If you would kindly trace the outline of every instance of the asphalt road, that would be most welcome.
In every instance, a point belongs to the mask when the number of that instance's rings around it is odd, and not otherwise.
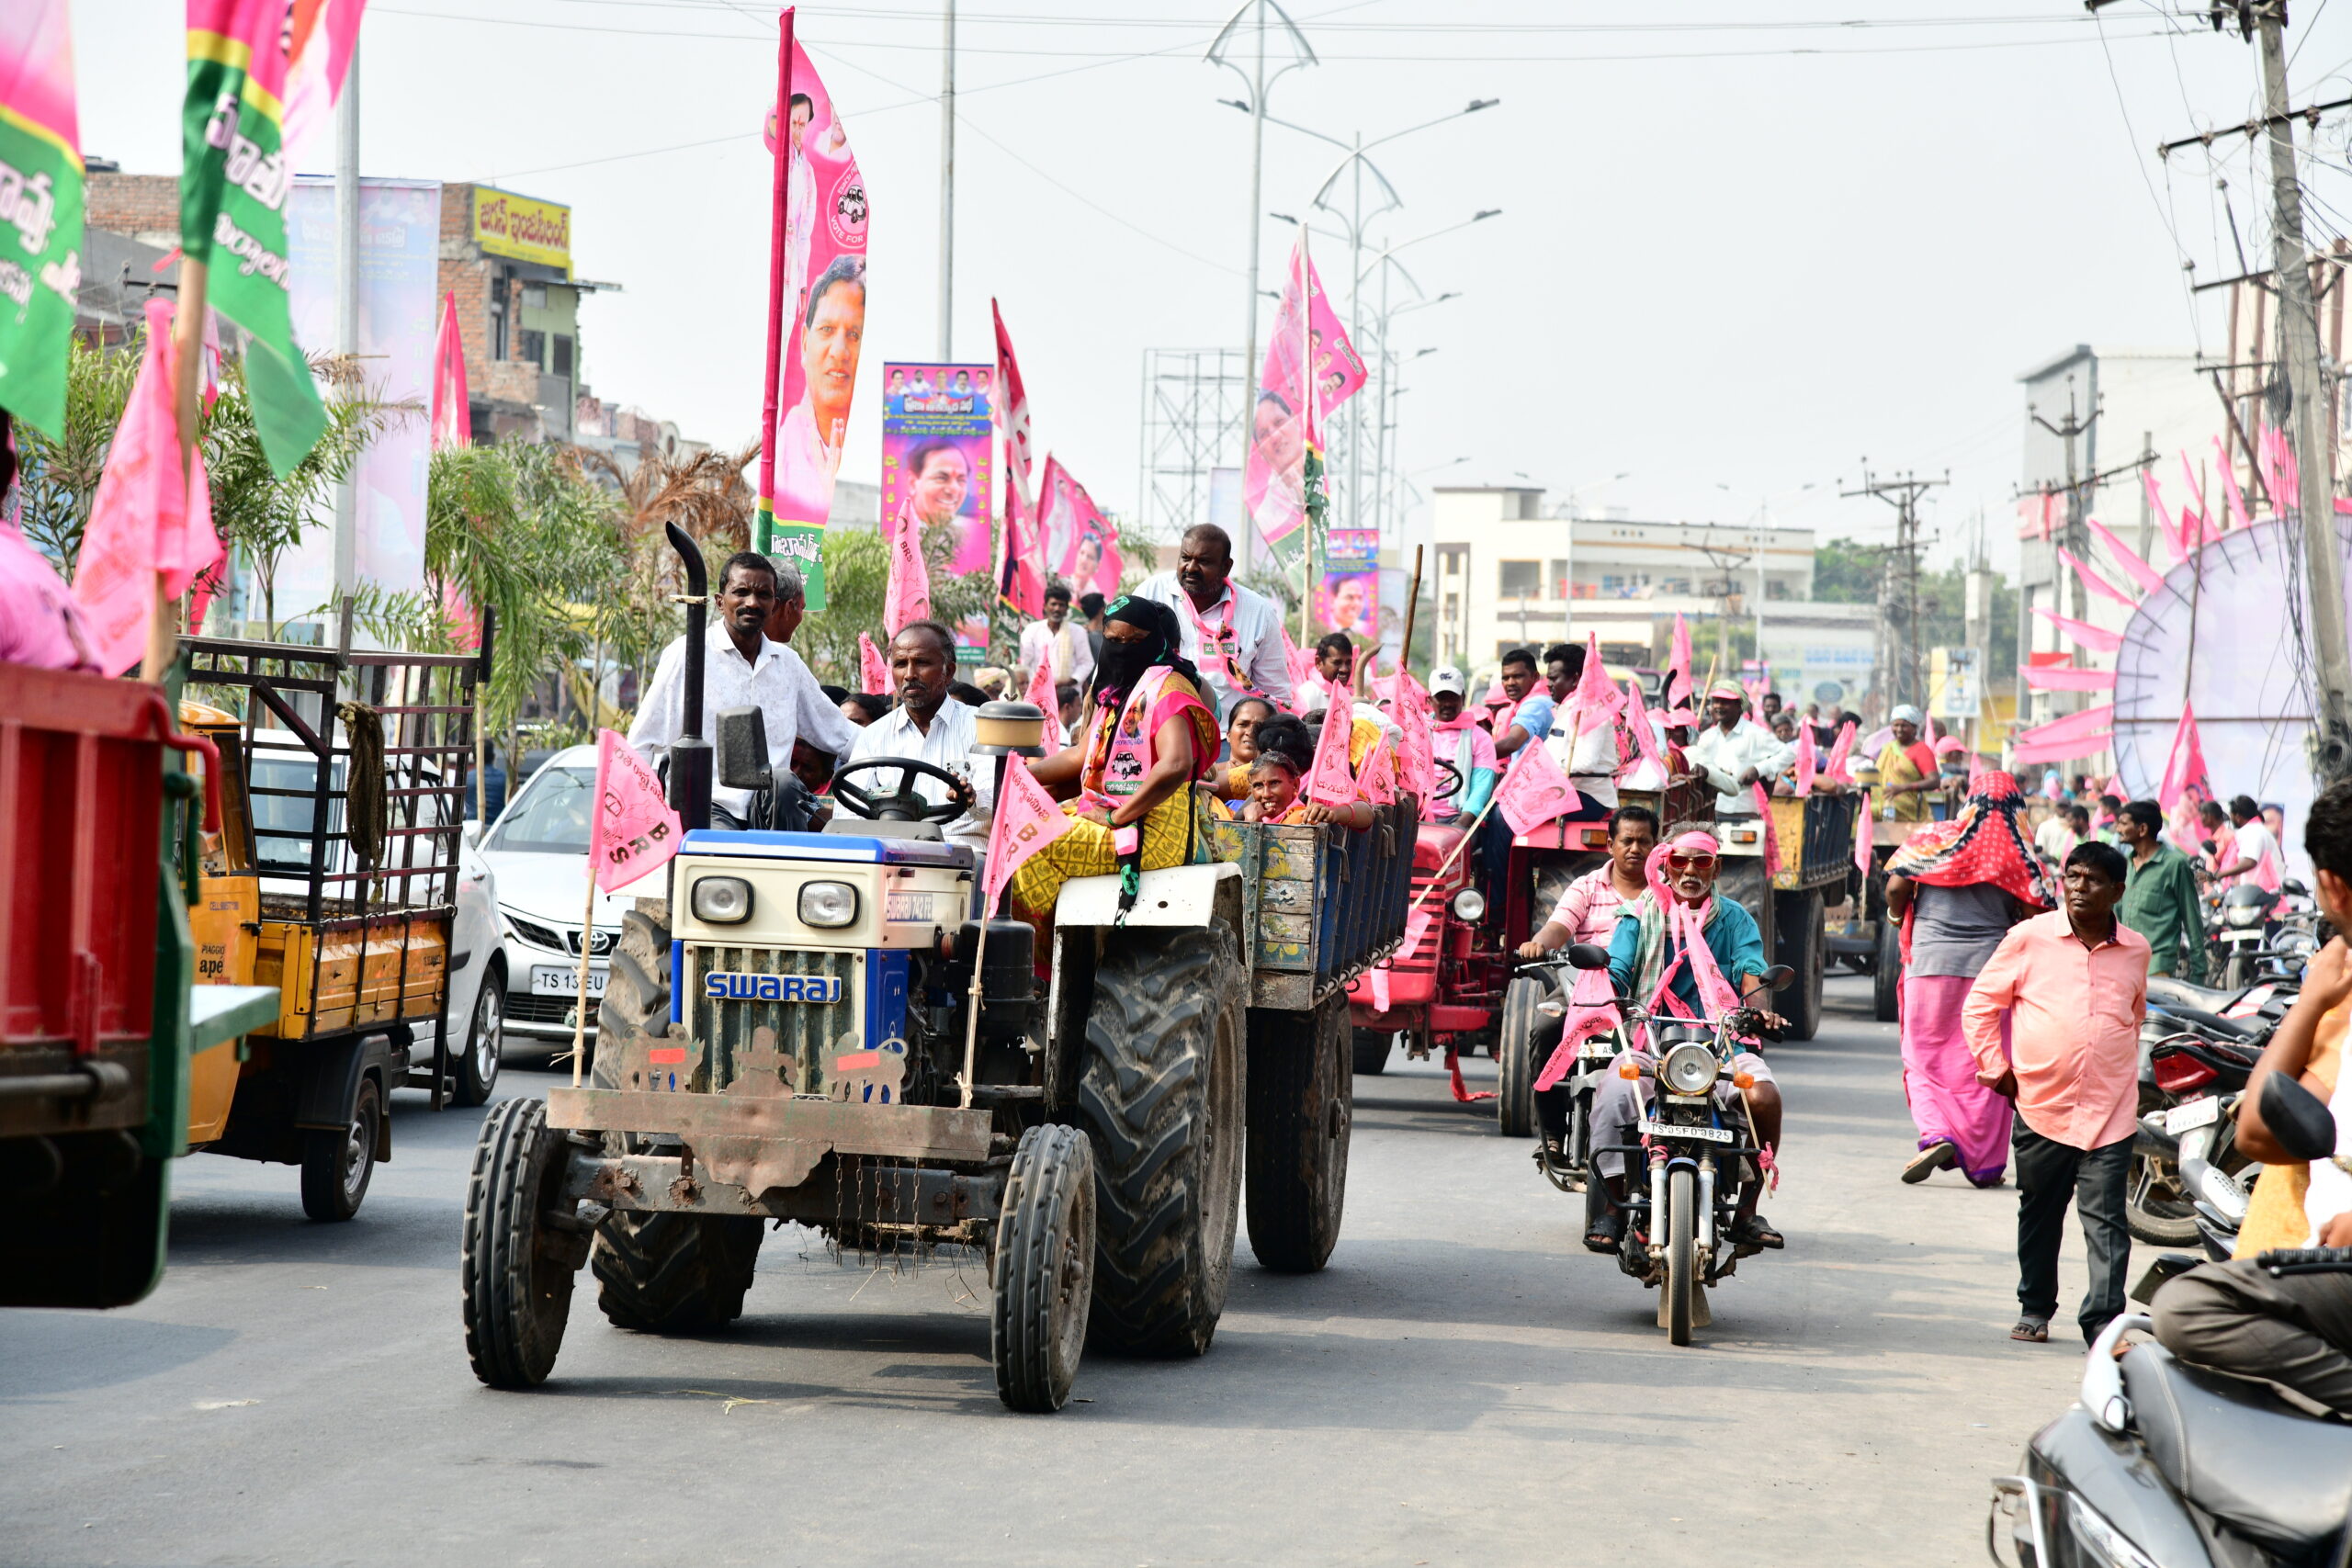
[[[2013,1191],[1977,1191],[1949,1172],[1917,1189],[1894,1179],[1911,1145],[1893,1028],[1869,1021],[1863,982],[1838,979],[1821,1037],[1773,1053],[1790,1108],[1785,1185],[1766,1208],[1791,1247],[1742,1264],[1696,1346],[1677,1351],[1654,1325],[1655,1297],[1577,1245],[1582,1213],[1426,1065],[1360,1080],[1345,1234],[1328,1271],[1302,1279],[1261,1272],[1241,1245],[1229,1305],[1210,1354],[1181,1365],[1089,1359],[1071,1405],[1057,1417],[1009,1416],[994,1397],[980,1269],[844,1270],[805,1232],[771,1233],[744,1319],[727,1334],[670,1341],[611,1329],[582,1289],[554,1382],[530,1395],[487,1392],[471,1377],[461,1348],[455,1262],[464,1180],[478,1117],[399,1097],[395,1149],[356,1222],[334,1228],[303,1222],[292,1169],[198,1156],[177,1168],[169,1274],[147,1303],[116,1313],[0,1315],[0,1562],[28,1563],[769,1564],[1635,1563],[1981,1562],[1988,1476],[2013,1469],[2027,1437],[2071,1400],[2080,1344],[2014,1345]],[[534,1093],[548,1073],[510,1066],[502,1093]],[[2068,1292],[2082,1280],[2077,1241],[2069,1241]]]

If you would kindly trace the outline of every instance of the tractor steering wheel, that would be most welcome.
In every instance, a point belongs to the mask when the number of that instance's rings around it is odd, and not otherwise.
[[[969,812],[977,797],[969,783],[943,767],[916,759],[870,758],[851,762],[834,773],[831,794],[857,818],[872,820],[946,824]],[[899,772],[898,788],[890,793],[865,790],[846,781],[860,772],[893,769]],[[912,781],[918,774],[929,776],[949,786],[949,799],[933,804],[913,790]]]
[[[1433,763],[1437,778],[1436,798],[1458,804],[1464,782],[1462,773],[1452,762],[1437,761]]]

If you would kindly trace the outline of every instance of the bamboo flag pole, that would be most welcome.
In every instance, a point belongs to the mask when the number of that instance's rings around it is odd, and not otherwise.
[[[580,958],[577,971],[573,1014],[574,1032],[571,1051],[572,1088],[582,1088],[582,1073],[591,951],[593,946],[593,925],[596,890],[594,863],[587,867],[587,886],[580,941]]]
[[[1404,617],[1397,667],[1399,673],[1408,670],[1423,568],[1424,547],[1418,544],[1415,547],[1414,564]]]
[[[172,338],[175,359],[175,414],[181,452],[184,484],[191,469],[200,415],[200,374],[208,273],[206,264],[182,255]],[[142,681],[161,682],[175,654],[177,603],[164,592],[160,571],[154,583],[155,604],[141,672]]]

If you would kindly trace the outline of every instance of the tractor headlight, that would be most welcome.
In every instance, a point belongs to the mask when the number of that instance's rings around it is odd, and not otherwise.
[[[716,924],[740,923],[749,919],[752,906],[752,891],[749,883],[741,878],[724,876],[705,876],[695,881],[690,897],[690,907],[695,919]]]
[[[1659,1071],[1659,1077],[1673,1092],[1685,1095],[1697,1095],[1707,1091],[1714,1083],[1718,1070],[1717,1060],[1711,1047],[1695,1042],[1686,1042],[1668,1050]]]
[[[1455,896],[1452,904],[1453,912],[1457,919],[1465,923],[1474,924],[1482,919],[1487,908],[1487,904],[1483,895],[1475,889],[1465,888]]]
[[[804,883],[799,894],[797,910],[799,920],[808,926],[819,928],[839,928],[853,924],[858,919],[859,904],[857,889],[852,884],[831,881]]]

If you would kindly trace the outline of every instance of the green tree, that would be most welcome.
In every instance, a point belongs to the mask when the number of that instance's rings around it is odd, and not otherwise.
[[[54,440],[19,421],[13,425],[20,454],[20,516],[24,533],[33,545],[62,564],[63,574],[70,581],[107,457],[142,356],[130,344],[110,350],[93,346],[77,335],[71,341],[65,420],[60,436]]]

